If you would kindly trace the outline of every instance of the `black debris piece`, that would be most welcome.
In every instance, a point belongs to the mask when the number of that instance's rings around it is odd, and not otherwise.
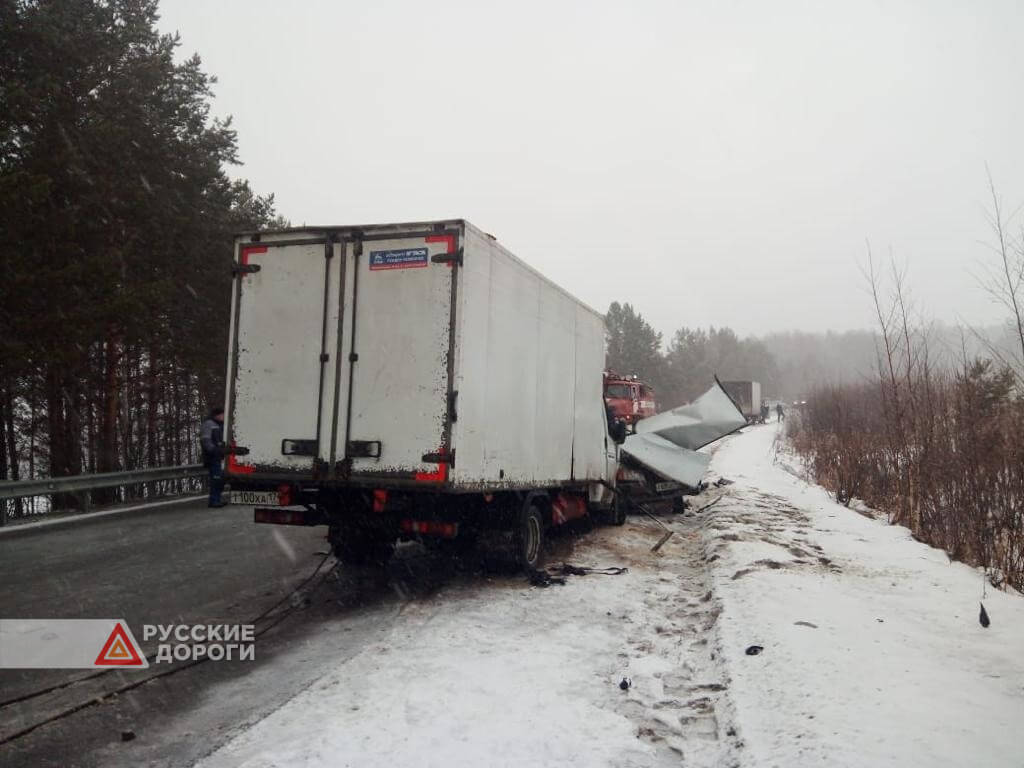
[[[586,575],[588,571],[586,568],[574,566],[570,564],[564,563],[561,567],[561,573],[568,575]]]
[[[121,732],[121,742],[128,742],[133,740],[137,737],[133,730],[125,730]]]
[[[983,604],[980,604],[979,622],[983,628],[988,628],[990,625],[990,620],[985,608]]]
[[[629,678],[623,677],[619,684],[619,688],[624,691],[628,690],[631,686],[631,681]]]
[[[763,647],[758,645],[752,645],[747,647],[745,651],[746,655],[751,656],[759,655],[763,651]]]
[[[564,585],[566,581],[565,576],[574,575],[580,576],[589,575],[620,575],[628,572],[628,568],[615,566],[607,567],[581,567],[566,563],[549,569],[535,569],[527,573],[531,585],[544,587],[554,584]]]
[[[566,584],[565,578],[553,575],[546,570],[538,569],[533,569],[528,572],[528,578],[531,585],[541,587],[547,587],[553,584],[562,585]]]

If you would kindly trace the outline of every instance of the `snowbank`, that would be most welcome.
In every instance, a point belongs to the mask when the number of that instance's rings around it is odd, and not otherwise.
[[[834,503],[822,488],[806,484],[776,461],[776,425],[766,425],[732,438],[716,453],[711,470],[735,481],[704,523],[704,537],[715,601],[722,610],[717,629],[740,737],[745,742],[742,764],[754,766],[1024,766],[1024,745],[1019,732],[1024,715],[1024,599],[987,588],[985,607],[993,622],[986,630],[977,621],[983,584],[981,571],[948,560],[945,554],[913,540],[908,530],[874,520]],[[764,646],[759,655],[745,654],[751,645]]]

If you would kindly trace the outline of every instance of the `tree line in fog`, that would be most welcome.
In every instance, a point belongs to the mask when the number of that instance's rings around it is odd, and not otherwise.
[[[772,332],[761,336],[741,337],[729,327],[680,328],[666,341],[630,303],[613,302],[607,312],[608,341],[606,366],[622,374],[635,374],[654,387],[661,408],[675,407],[704,393],[716,374],[723,380],[752,380],[761,382],[764,396],[786,402],[805,400],[812,392],[824,386],[858,385],[874,380],[883,361],[883,341],[877,330]],[[960,368],[963,357],[1002,360],[1013,360],[1017,339],[1012,325],[973,329],[934,322],[918,324],[917,333],[929,343],[932,368],[950,371]]]

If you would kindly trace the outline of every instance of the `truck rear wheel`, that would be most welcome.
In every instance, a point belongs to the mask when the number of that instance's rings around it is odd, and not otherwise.
[[[513,546],[516,565],[528,571],[539,567],[543,560],[544,554],[544,542],[545,524],[543,514],[535,502],[530,502],[521,509],[516,521],[513,533]]]

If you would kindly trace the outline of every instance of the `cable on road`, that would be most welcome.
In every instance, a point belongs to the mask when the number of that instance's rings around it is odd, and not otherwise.
[[[86,701],[68,708],[43,720],[26,727],[0,740],[0,746],[14,741],[25,736],[43,726],[74,714],[82,710],[102,702],[112,697],[132,690],[154,680],[165,677],[195,666],[209,660],[206,656],[180,664],[131,682],[113,690],[94,696]],[[243,623],[255,625],[269,616],[272,620],[269,624],[254,632],[254,637],[260,637],[295,612],[299,605],[294,605],[274,617],[270,614],[309,584],[317,575],[330,557],[332,553],[327,553],[308,577],[276,603],[253,619]],[[117,670],[111,668],[102,670],[1,702],[0,709],[96,678]],[[329,571],[322,575],[320,579],[313,587],[314,592],[326,577]],[[145,656],[148,662],[156,658],[156,652]]]

